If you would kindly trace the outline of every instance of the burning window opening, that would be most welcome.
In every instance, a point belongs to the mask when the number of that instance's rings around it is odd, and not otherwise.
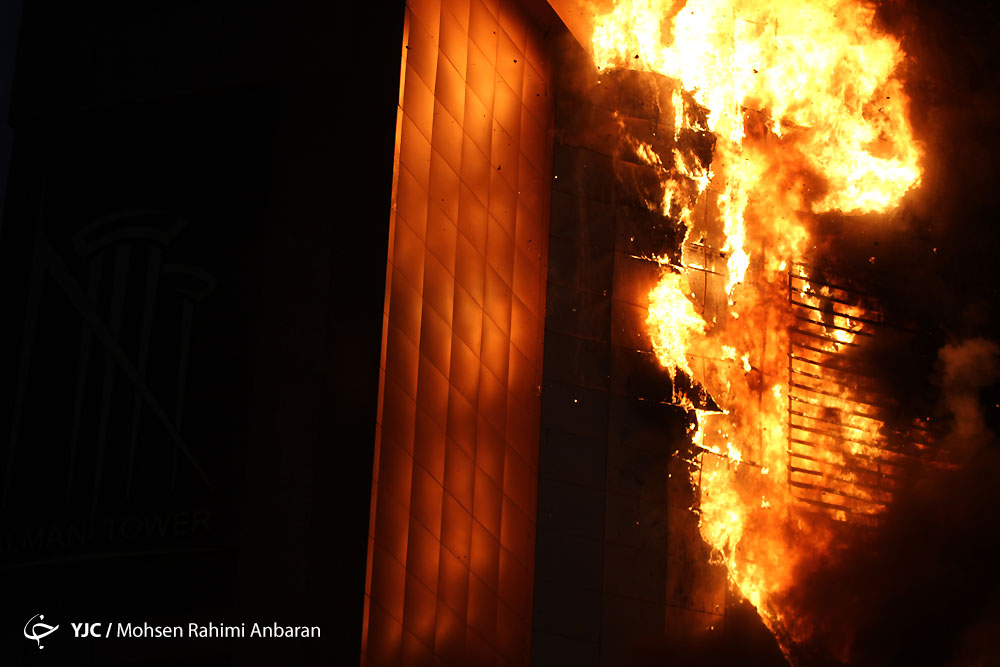
[[[904,438],[888,429],[885,413],[892,410],[894,401],[881,390],[876,380],[850,352],[868,346],[886,325],[876,298],[819,278],[804,264],[795,264],[789,272],[788,298],[795,311],[795,323],[790,330],[788,415],[789,441],[788,482],[796,499],[819,508],[840,520],[849,520],[872,525],[891,501],[903,468],[916,462],[927,449],[932,435],[914,426]]]

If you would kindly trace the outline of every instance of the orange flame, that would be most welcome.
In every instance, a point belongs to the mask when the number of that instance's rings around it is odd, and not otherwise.
[[[706,323],[696,311],[689,297],[686,280],[682,275],[671,272],[664,272],[659,282],[649,295],[650,301],[646,323],[659,361],[665,368],[673,379],[678,369],[682,370],[688,374],[692,373],[687,357],[687,348],[690,340],[705,333]]]
[[[676,81],[670,117],[660,120],[672,128],[675,147],[683,143],[685,131],[710,131],[717,136],[711,166],[694,164],[674,147],[672,164],[649,145],[633,145],[639,158],[657,167],[663,183],[663,214],[710,238],[711,230],[698,228],[693,211],[713,197],[721,224],[721,250],[726,260],[722,307],[708,313],[709,299],[697,305],[684,275],[665,269],[651,294],[646,324],[657,357],[673,379],[678,370],[694,377],[722,409],[722,414],[695,410],[689,399],[677,399],[698,416],[694,445],[710,455],[701,457],[700,531],[717,562],[725,563],[732,583],[754,606],[788,652],[789,643],[807,639],[811,631],[781,607],[782,594],[794,585],[795,568],[822,553],[833,538],[829,524],[802,510],[792,487],[808,489],[801,475],[819,475],[831,467],[847,468],[848,457],[872,456],[882,437],[880,420],[860,409],[850,392],[817,373],[815,386],[804,384],[801,410],[858,433],[845,452],[824,435],[816,435],[817,451],[801,468],[790,468],[790,344],[787,330],[795,316],[788,299],[788,267],[808,260],[810,218],[832,210],[850,214],[886,211],[920,183],[921,148],[912,133],[900,72],[905,56],[896,39],[878,31],[873,5],[851,0],[617,0],[611,12],[595,17],[592,48],[597,68],[624,67],[659,73]],[[818,321],[820,351],[854,343],[862,328],[863,309],[846,305],[835,315],[831,325]],[[831,513],[836,520],[884,505],[886,494],[873,491]],[[803,285],[796,297],[806,307],[818,308],[828,296]],[[703,269],[685,252],[686,273]],[[856,479],[852,471],[839,477],[847,487]],[[692,113],[692,103],[703,107],[704,113]]]

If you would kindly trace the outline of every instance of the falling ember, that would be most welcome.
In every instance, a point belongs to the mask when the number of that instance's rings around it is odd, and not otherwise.
[[[740,593],[754,606],[788,655],[791,644],[807,640],[813,630],[781,605],[798,566],[822,555],[833,539],[832,522],[849,520],[871,521],[891,498],[891,490],[867,483],[875,464],[879,473],[896,463],[880,449],[885,437],[877,408],[861,399],[838,365],[841,352],[865,344],[877,319],[872,305],[810,276],[810,227],[817,215],[834,212],[844,215],[886,212],[921,182],[921,148],[912,135],[900,70],[905,55],[896,39],[877,30],[873,5],[847,0],[764,0],[736,3],[729,0],[618,0],[609,13],[595,17],[592,49],[598,69],[627,68],[657,73],[676,82],[661,124],[671,127],[674,145],[669,154],[631,138],[637,157],[661,174],[663,214],[686,227],[682,274],[667,266],[650,294],[646,326],[659,362],[673,379],[679,370],[691,377],[721,411],[700,410],[684,395],[674,399],[695,413],[694,446],[704,453],[700,470],[700,532]],[[697,300],[689,288],[698,273],[720,275],[714,296],[708,282]],[[711,160],[700,159],[685,141],[711,133]],[[711,252],[726,260],[711,272],[707,259]],[[794,332],[811,338],[808,345],[797,343]]]

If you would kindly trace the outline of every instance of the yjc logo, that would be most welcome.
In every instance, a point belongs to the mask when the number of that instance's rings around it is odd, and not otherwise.
[[[75,637],[86,637],[90,636],[99,638],[102,637],[101,632],[101,623],[71,623]]]
[[[54,626],[41,622],[35,622],[36,617],[40,621],[44,621],[45,616],[41,614],[37,614],[28,621],[24,628],[24,636],[29,639],[35,640],[40,650],[44,648],[40,641],[59,628],[59,625]]]

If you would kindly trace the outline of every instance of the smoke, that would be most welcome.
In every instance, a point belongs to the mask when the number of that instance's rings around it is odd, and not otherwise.
[[[1000,346],[990,340],[974,338],[947,344],[940,350],[936,383],[940,387],[942,407],[948,414],[947,434],[941,441],[942,455],[932,464],[915,468],[875,530],[844,530],[841,546],[824,560],[810,563],[797,576],[798,585],[783,602],[793,610],[800,627],[812,632],[811,639],[797,648],[792,660],[803,665],[990,664],[1000,652],[1000,583],[994,569],[1000,541],[1000,451],[984,413],[984,391],[995,387],[1000,375]]]
[[[975,338],[946,345],[939,353],[941,368],[941,384],[944,401],[953,421],[951,429],[942,444],[952,457],[964,461],[983,448],[994,435],[987,427],[980,399],[981,390],[997,381],[1000,376],[1000,344],[981,338]]]

